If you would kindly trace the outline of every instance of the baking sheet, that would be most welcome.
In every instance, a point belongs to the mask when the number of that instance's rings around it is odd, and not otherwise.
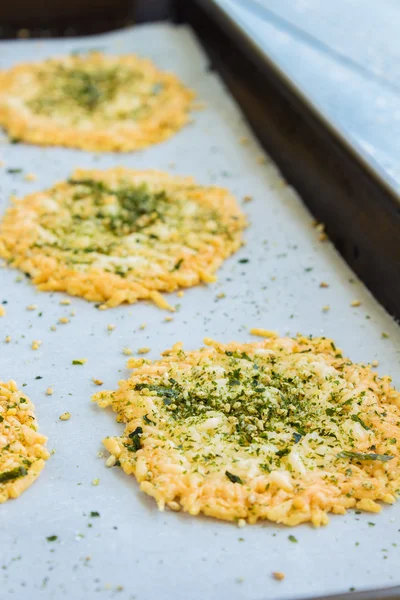
[[[168,301],[181,306],[170,323],[164,321],[166,313],[145,303],[102,312],[83,300],[73,299],[70,307],[59,305],[64,295],[38,293],[16,270],[0,269],[0,301],[6,302],[6,316],[0,320],[0,378],[15,378],[35,403],[41,431],[49,436],[49,448],[55,450],[38,481],[18,499],[0,506],[0,600],[26,597],[34,600],[116,598],[131,600],[253,600],[293,598],[373,587],[400,584],[400,505],[386,508],[378,515],[352,513],[332,518],[329,526],[317,530],[307,525],[291,529],[266,523],[239,529],[232,524],[170,512],[159,513],[153,500],[139,492],[136,482],[116,468],[108,469],[98,455],[103,437],[122,432],[112,412],[101,410],[89,402],[91,394],[99,389],[91,382],[92,377],[104,379],[104,388],[114,388],[120,378],[127,376],[123,347],[151,346],[151,359],[180,339],[190,350],[200,346],[205,335],[216,339],[250,341],[249,328],[259,326],[295,335],[296,331],[332,337],[354,361],[379,360],[379,373],[391,373],[398,384],[400,330],[347,267],[329,242],[321,243],[311,224],[312,218],[294,192],[286,186],[270,161],[258,163],[262,152],[248,130],[239,111],[217,77],[207,69],[207,61],[189,28],[158,24],[85,39],[4,42],[0,43],[0,69],[24,60],[92,48],[114,53],[136,52],[152,57],[160,67],[174,70],[208,105],[194,116],[194,123],[167,142],[133,155],[95,154],[59,148],[44,149],[3,142],[0,146],[1,169],[0,210],[4,211],[11,193],[21,196],[67,177],[75,166],[103,168],[119,165],[135,168],[158,168],[184,175],[194,175],[201,183],[227,186],[240,198],[250,194],[254,200],[243,205],[251,223],[246,233],[247,245],[223,265],[216,284],[186,291],[182,299],[173,294]],[[60,317],[68,316],[75,310],[70,323],[50,330]],[[272,579],[271,571],[283,571],[287,577],[281,582]],[[35,182],[24,181],[24,175],[31,172],[39,176]],[[87,358],[85,366],[72,366],[72,359]],[[68,410],[72,419],[63,423],[57,417]],[[43,341],[38,351],[30,350],[32,340]],[[243,135],[251,140],[245,147],[238,142]],[[354,299],[363,302],[357,309],[349,306]],[[22,168],[23,173],[6,173],[9,168]],[[44,393],[48,386],[55,388],[52,397]],[[25,310],[31,304],[39,305],[36,311]],[[13,337],[9,344],[2,343],[7,334]],[[49,543],[45,538],[56,535],[58,540]],[[100,517],[90,518],[91,511],[100,512]],[[320,288],[320,281],[327,281],[329,288]],[[114,331],[107,331],[107,324],[116,324]],[[288,535],[295,535],[297,543],[290,542]],[[330,312],[321,309],[330,304]]]

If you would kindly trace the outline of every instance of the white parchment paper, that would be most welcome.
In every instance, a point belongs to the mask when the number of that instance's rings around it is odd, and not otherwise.
[[[130,600],[255,600],[293,598],[378,586],[400,584],[400,505],[384,508],[380,515],[354,514],[332,518],[329,526],[317,530],[305,525],[292,529],[264,523],[239,530],[236,525],[169,512],[159,513],[153,501],[139,491],[135,480],[126,476],[117,468],[107,469],[98,454],[103,437],[121,432],[112,412],[102,411],[89,401],[96,390],[91,377],[104,379],[104,388],[114,388],[120,378],[127,376],[123,347],[151,346],[151,359],[179,339],[191,350],[200,346],[205,335],[224,340],[250,340],[249,328],[259,326],[290,334],[301,333],[330,336],[355,361],[379,360],[379,373],[391,373],[398,384],[400,330],[355,277],[329,243],[319,243],[311,216],[293,191],[285,186],[271,162],[260,165],[256,158],[262,154],[236,106],[216,76],[207,69],[207,61],[189,28],[162,25],[147,25],[107,35],[70,40],[0,42],[0,67],[81,49],[96,48],[112,53],[135,52],[153,58],[160,67],[175,71],[208,106],[194,115],[194,123],[165,143],[135,154],[94,154],[59,148],[45,149],[2,141],[0,152],[4,165],[0,170],[0,209],[3,213],[12,193],[22,196],[66,178],[75,166],[103,168],[119,165],[134,168],[156,168],[196,177],[201,183],[228,186],[240,199],[249,194],[254,200],[243,205],[251,224],[246,234],[247,245],[222,266],[217,284],[186,291],[183,298],[173,297],[168,300],[181,306],[170,323],[164,321],[166,313],[145,303],[102,312],[83,300],[73,298],[71,306],[59,305],[64,295],[37,293],[28,280],[17,281],[18,271],[0,269],[0,302],[5,302],[6,316],[0,320],[0,379],[15,379],[35,403],[41,431],[47,435],[54,453],[36,484],[18,499],[0,506],[0,599],[25,598],[32,600],[118,598]],[[272,579],[271,571],[282,571],[287,575],[282,583]],[[85,366],[72,366],[72,359],[87,358]],[[63,423],[58,417],[69,410],[72,419]],[[36,173],[37,181],[24,181],[25,173]],[[57,325],[59,317],[70,316],[70,324]],[[42,340],[40,350],[31,350],[32,340]],[[251,140],[247,146],[238,143],[243,135]],[[349,306],[354,299],[363,302],[357,309]],[[44,393],[48,386],[55,388],[52,397]],[[9,169],[22,168],[22,173],[7,173]],[[31,304],[39,305],[36,311],[25,310]],[[7,334],[13,338],[9,344],[2,343]],[[116,324],[114,331],[107,331],[107,324]],[[322,281],[328,282],[329,288],[319,288]],[[287,538],[295,534],[297,544]]]

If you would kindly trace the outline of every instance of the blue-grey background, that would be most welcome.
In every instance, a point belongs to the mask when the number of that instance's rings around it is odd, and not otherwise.
[[[370,158],[379,163],[389,178],[400,189],[400,2],[395,0],[274,0],[216,0],[231,12],[251,34],[303,89],[309,96],[341,130],[365,151]]]

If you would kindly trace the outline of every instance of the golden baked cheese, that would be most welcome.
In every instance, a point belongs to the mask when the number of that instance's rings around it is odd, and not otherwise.
[[[149,299],[164,308],[173,309],[159,292],[168,292],[215,280],[214,273],[224,260],[241,246],[245,219],[234,197],[224,188],[199,186],[190,178],[179,177],[156,171],[137,171],[121,168],[114,168],[109,170],[76,170],[69,180],[57,184],[50,189],[30,195],[15,203],[6,213],[0,225],[0,255],[12,265],[29,274],[34,284],[41,290],[62,291],[110,306],[116,306],[124,302],[133,303],[140,299]]]
[[[43,145],[59,145],[97,151],[124,151],[135,150],[167,139],[187,123],[189,111],[194,94],[188,89],[172,74],[161,71],[149,60],[132,55],[111,56],[96,52],[85,54],[78,54],[48,59],[40,62],[22,63],[0,73],[0,124],[5,128],[12,139]]]
[[[47,438],[38,432],[38,425],[35,417],[33,404],[26,395],[19,391],[14,381],[0,382],[0,504],[11,498],[16,498],[35,481],[43,468],[49,454],[45,446]]]
[[[135,475],[142,490],[154,498],[162,511],[165,506],[195,515],[201,513],[222,519],[253,523],[262,518],[292,526],[309,521],[318,526],[328,522],[327,513],[344,514],[349,507],[377,513],[381,508],[379,501],[394,503],[400,487],[399,449],[400,445],[400,394],[392,388],[390,377],[379,378],[370,366],[351,363],[329,339],[299,336],[293,339],[275,337],[254,343],[220,343],[205,339],[207,346],[197,351],[186,351],[178,343],[158,361],[131,359],[132,375],[119,383],[119,390],[99,392],[93,397],[100,407],[111,406],[126,427],[122,436],[105,438],[104,445],[111,454],[109,465],[117,462],[127,474]]]

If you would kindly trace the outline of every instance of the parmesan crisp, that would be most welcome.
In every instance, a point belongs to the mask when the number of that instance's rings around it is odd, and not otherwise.
[[[96,151],[127,151],[136,150],[167,139],[188,122],[188,117],[194,93],[188,89],[172,74],[158,70],[152,62],[133,55],[113,56],[94,52],[48,59],[40,62],[22,63],[0,73],[0,123],[7,131],[11,139],[47,146],[57,145]]]
[[[173,310],[161,293],[214,281],[214,274],[223,261],[242,245],[242,232],[247,223],[233,195],[223,188],[198,186],[192,178],[179,177],[156,171],[137,171],[121,168],[114,168],[109,170],[76,170],[69,180],[57,184],[50,189],[32,194],[15,203],[6,213],[0,227],[0,254],[11,265],[30,275],[34,284],[41,290],[62,291],[103,304],[103,308],[147,299],[166,309]]]
[[[142,491],[153,497],[162,511],[165,506],[195,515],[200,513],[230,521],[255,523],[260,518],[292,526],[309,521],[316,526],[328,523],[328,513],[344,514],[349,507],[378,513],[381,508],[379,501],[394,503],[400,485],[399,449],[400,445],[400,394],[393,388],[389,377],[379,378],[369,365],[356,364],[344,357],[331,340],[323,338],[309,338],[298,335],[295,339],[273,337],[254,343],[220,343],[207,339],[205,348],[195,351],[184,351],[178,343],[157,362],[134,360],[129,365],[134,368],[131,378],[120,382],[118,391],[106,391],[95,394],[94,400],[101,407],[111,406],[126,427],[122,436],[105,438],[104,445],[126,474],[135,474]]]
[[[45,464],[45,460],[49,459],[49,453],[44,445],[48,439],[37,431],[38,427],[34,412],[34,406],[26,395],[19,391],[14,381],[0,382],[0,504],[11,498],[16,498],[35,481]]]

